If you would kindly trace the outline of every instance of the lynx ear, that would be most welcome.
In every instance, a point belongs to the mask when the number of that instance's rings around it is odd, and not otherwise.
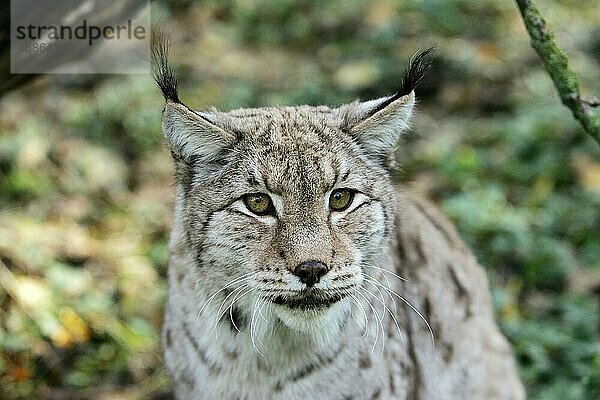
[[[406,130],[409,126],[415,100],[414,92],[412,90],[410,93],[398,98],[393,96],[356,104],[353,114],[357,117],[357,122],[350,127],[349,132],[370,154],[377,156],[387,156],[393,149],[401,133]]]
[[[163,113],[163,132],[168,142],[173,155],[178,161],[182,161],[188,163],[193,160],[208,163],[217,161],[225,149],[234,143],[236,139],[234,135],[222,129],[209,120],[210,114],[194,112],[183,104],[167,101]]]
[[[432,64],[431,55],[434,50],[434,46],[413,56],[403,77],[400,89],[392,96],[364,102],[357,102],[342,106],[340,110],[343,114],[345,128],[354,139],[372,156],[379,159],[386,159],[391,156],[396,143],[401,133],[409,127],[415,101],[414,90]]]
[[[176,160],[187,164],[197,161],[210,163],[216,161],[224,149],[235,141],[235,136],[216,125],[210,113],[198,113],[191,110],[179,100],[178,91],[178,81],[168,61],[169,46],[170,42],[169,37],[156,25],[153,29],[151,43],[153,76],[166,101],[165,107],[163,111],[163,131],[171,149],[173,156]]]

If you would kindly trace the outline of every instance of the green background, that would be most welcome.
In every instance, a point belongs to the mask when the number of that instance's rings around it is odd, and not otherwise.
[[[393,93],[411,54],[436,43],[439,49],[434,66],[417,91],[419,103],[412,130],[403,138],[398,151],[402,166],[399,179],[436,201],[454,222],[489,274],[497,316],[514,349],[530,399],[600,399],[599,295],[600,291],[600,147],[588,138],[560,101],[529,42],[515,2],[494,0],[328,1],[249,0],[192,2],[175,0],[153,4],[153,15],[172,31],[172,59],[182,79],[180,98],[194,108],[217,107],[223,109],[265,105],[328,104],[334,106],[356,98],[367,99]],[[159,128],[163,101],[149,76],[76,76],[45,77],[0,99],[0,398],[97,399],[127,399],[161,397],[169,388],[158,342],[166,285],[167,244],[173,198],[172,165]],[[600,95],[600,8],[595,0],[541,1],[537,2],[580,79],[584,94]]]

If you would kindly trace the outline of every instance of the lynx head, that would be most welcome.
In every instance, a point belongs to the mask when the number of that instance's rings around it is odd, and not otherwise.
[[[396,198],[389,171],[395,145],[399,136],[408,126],[414,103],[414,88],[428,68],[430,49],[414,57],[396,94],[371,101],[350,103],[335,108],[306,106],[241,109],[228,112],[195,112],[179,101],[175,78],[167,62],[165,41],[154,40],[155,78],[166,100],[163,116],[163,130],[175,161],[177,185],[176,226],[196,262],[193,267],[198,289],[208,295],[236,280],[230,290],[248,291],[237,303],[247,315],[255,301],[267,303],[275,316],[287,326],[300,331],[314,329],[316,322],[340,318],[351,303],[352,296],[361,285],[384,250],[394,222]]]

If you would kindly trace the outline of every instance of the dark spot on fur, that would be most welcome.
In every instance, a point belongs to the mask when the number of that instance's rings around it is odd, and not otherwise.
[[[237,333],[246,329],[247,323],[247,318],[239,308],[234,305],[230,306],[232,307],[221,311],[220,321],[228,324],[230,328],[233,333]],[[223,298],[231,297],[233,291],[230,289],[225,289],[223,294]]]
[[[381,389],[378,389],[372,394],[370,399],[373,400],[379,399],[381,394]]]
[[[459,279],[452,265],[448,265],[447,268],[451,279],[455,289],[457,299],[465,303],[465,319],[471,318],[473,314],[471,298],[470,297],[468,291]]]
[[[410,372],[411,376],[411,382],[408,383],[409,391],[407,395],[407,400],[420,400],[420,389],[422,385],[422,380],[423,380],[421,368],[416,351],[417,351],[415,342],[413,337],[414,329],[411,318],[407,318],[408,329],[406,331],[408,354],[411,364]],[[408,306],[405,306],[406,311],[409,313]],[[427,303],[425,305],[427,308]]]
[[[453,343],[446,342],[441,343],[442,349],[442,355],[445,362],[448,363],[452,360],[454,353],[454,348],[452,344]]]
[[[359,365],[360,369],[366,369],[371,368],[372,364],[372,362],[370,356],[368,352],[362,352],[361,355],[359,362]]]
[[[204,265],[204,263],[200,255],[202,251],[202,249],[197,249],[196,256],[195,254],[196,267],[201,270]]]
[[[232,332],[238,333],[238,328],[241,332],[245,330],[247,325],[247,318],[245,314],[236,306],[232,306],[230,315],[228,315],[228,319]]]
[[[425,317],[427,320],[431,319],[431,312],[432,314],[431,308],[431,304],[428,298],[425,298],[424,300],[423,313]]]
[[[402,240],[402,237],[399,237],[397,241],[397,248],[396,246],[397,253],[400,263],[401,267],[406,262],[407,258],[407,250],[405,246],[404,240]],[[402,271],[397,271],[400,272]]]
[[[181,284],[185,276],[185,273],[182,271],[177,271],[176,274],[176,279],[179,284]]]
[[[426,250],[424,248],[423,242],[418,234],[417,236],[412,237],[413,243],[413,247],[415,250],[419,259],[419,262],[425,263],[427,260],[426,254]]]
[[[354,276],[351,274],[348,274],[344,275],[339,275],[333,278],[332,281],[338,281],[352,278]]]
[[[198,356],[199,360],[205,365],[206,365],[210,373],[216,374],[221,371],[221,367],[219,366],[213,361],[208,358],[205,352],[200,346],[194,338],[191,333],[185,321],[182,325],[182,329],[186,337],[192,346],[192,347]]]
[[[414,204],[430,222],[444,237],[449,245],[456,245],[457,241],[451,233],[443,226],[426,210],[422,204],[415,202]],[[457,246],[452,246],[455,247]]]
[[[247,178],[247,181],[250,186],[258,186],[259,183],[255,176],[252,175]]]
[[[348,169],[344,174],[339,180],[340,182],[344,182],[349,177],[351,170],[352,169]],[[336,171],[336,173],[337,175],[338,171]],[[337,176],[336,176],[336,180],[337,180]]]
[[[395,393],[396,388],[395,385],[394,375],[390,369],[390,372],[388,373],[388,377],[390,393],[392,395],[396,394]]]
[[[238,354],[236,351],[232,350],[225,350],[226,357],[231,361],[233,361],[237,360],[238,356]]]
[[[229,117],[234,118],[239,118],[243,119],[246,118],[250,118],[261,117],[262,115],[263,114],[252,112],[247,112],[249,113],[244,113],[239,115],[233,114],[229,114]]]
[[[176,375],[176,381],[179,382],[184,385],[191,389],[195,389],[195,381],[192,375],[188,371],[182,370],[184,371],[179,371]]]
[[[257,367],[259,371],[266,372],[270,372],[269,369],[269,368],[262,358],[259,358],[257,361]]]
[[[349,274],[345,274],[347,275],[339,275],[332,279],[331,281],[334,282],[342,281],[348,279],[353,279],[351,278],[355,275]],[[346,267],[348,266],[348,263],[347,263],[343,265]],[[342,268],[338,268],[336,269],[340,269]]]
[[[423,301],[423,315],[430,324],[431,328],[433,332],[439,332],[443,329],[440,328],[439,321],[433,314],[432,306],[431,302],[428,297],[425,297]],[[424,323],[418,326],[424,329],[427,329]]]
[[[339,355],[345,347],[342,344],[335,352],[328,356],[324,356],[320,355],[315,363],[310,363],[299,370],[296,374],[289,378],[290,381],[295,382],[300,380],[308,376],[317,370],[326,366],[332,363]]]
[[[268,278],[265,278],[261,279],[261,282],[269,284],[286,283],[280,278],[276,279]]]
[[[167,347],[171,347],[172,345],[172,341],[171,330],[167,328],[165,332],[165,343]]]

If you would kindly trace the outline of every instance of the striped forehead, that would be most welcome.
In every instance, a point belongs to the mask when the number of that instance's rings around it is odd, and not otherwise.
[[[343,135],[339,127],[340,123],[328,107],[294,107],[257,109],[251,114],[246,113],[237,120],[244,124],[240,146],[247,156],[246,161],[251,175],[250,180],[260,183],[267,190],[278,194],[292,193],[296,196],[315,196],[330,190],[340,175],[340,160],[343,156]]]
[[[295,192],[300,195],[313,196],[327,191],[332,187],[339,173],[339,163],[335,154],[325,148],[320,144],[313,146],[307,146],[306,143],[298,144],[289,140],[282,144],[270,146],[262,151],[256,160],[259,174],[269,190],[276,193]]]
[[[333,132],[326,132],[320,127],[296,119],[278,124],[274,121],[263,133],[262,137],[255,138],[251,151],[254,179],[259,182],[263,182],[267,189],[275,193],[294,192],[312,195],[323,193],[331,188],[340,172],[339,168],[340,164],[335,149],[335,140],[332,136]]]
[[[343,122],[337,113],[327,107],[296,106],[298,107],[273,107],[235,110],[225,114],[224,122],[225,126],[238,134],[241,138],[259,142],[284,143],[291,139],[297,142],[302,142],[318,144],[320,142],[329,142],[336,137],[336,133]]]

